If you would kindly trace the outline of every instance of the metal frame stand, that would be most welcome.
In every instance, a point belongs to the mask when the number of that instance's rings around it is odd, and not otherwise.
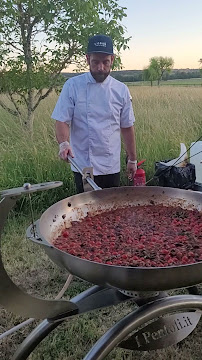
[[[99,309],[107,306],[116,305],[121,302],[129,300],[129,298],[115,289],[96,286],[94,286],[89,289],[83,292],[70,300],[77,306],[79,310],[78,314],[80,314],[97,309]],[[27,337],[22,343],[19,347],[12,360],[25,360],[43,339],[53,330],[67,318],[67,316],[62,318],[59,316],[54,319],[47,319],[40,323]]]
[[[9,211],[15,206],[16,202],[22,194],[29,194],[36,191],[46,190],[61,186],[62,182],[52,182],[48,183],[44,183],[31,186],[30,184],[24,184],[27,186],[13,189],[9,189],[0,193],[2,199],[0,202],[0,215],[1,213],[0,222],[0,304],[4,306],[8,310],[18,315],[26,317],[32,317],[37,319],[51,318],[59,314],[64,315],[66,313],[77,313],[78,311],[77,306],[69,301],[61,300],[46,300],[37,298],[24,292],[16,285],[13,282],[7,273],[2,262],[1,251],[1,236]]]
[[[158,299],[143,305],[123,318],[118,322],[102,336],[90,350],[83,360],[102,360],[117,346],[128,349],[135,350],[148,350],[158,348],[162,348],[177,343],[187,337],[194,329],[200,319],[201,313],[194,310],[202,310],[202,296],[186,295],[171,296]],[[79,313],[85,312],[99,307],[103,307],[117,304],[125,300],[129,300],[128,296],[121,295],[118,290],[110,289],[106,289],[98,287],[93,287],[70,300],[77,304],[80,309]],[[34,329],[22,343],[15,354],[12,360],[25,360],[44,338],[54,329],[66,319],[55,319],[55,321],[46,319]],[[190,312],[176,314],[166,317],[161,317],[177,311],[183,311],[188,308]],[[138,331],[138,328],[147,324],[148,322],[156,320],[158,317],[159,319]],[[127,337],[132,334],[128,339]]]
[[[120,347],[140,350],[149,350],[150,346],[153,345],[154,338],[149,331],[143,333],[144,329],[137,333],[137,331],[132,337],[125,341],[123,341],[127,336],[149,321],[153,320],[158,317],[177,310],[192,309],[202,309],[202,297],[187,295],[188,296],[176,296],[160,299],[146,305],[144,305],[137,310],[126,316],[117,323],[107,332],[101,337],[84,358],[83,360],[103,360],[118,344]],[[179,342],[179,337],[175,335],[176,339],[175,343]],[[180,341],[188,335],[181,337]],[[200,318],[200,314],[198,314],[198,322]],[[163,348],[170,344],[164,344]],[[176,331],[182,331],[185,329],[180,329]],[[154,334],[157,335],[157,330]],[[143,335],[141,339],[140,334]]]

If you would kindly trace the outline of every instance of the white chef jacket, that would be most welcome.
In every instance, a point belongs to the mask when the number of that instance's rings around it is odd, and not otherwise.
[[[100,83],[96,82],[90,72],[73,77],[66,81],[57,102],[51,117],[56,120],[70,124],[70,142],[76,163],[83,169],[85,167],[93,167],[93,175],[99,175],[112,174],[120,171],[120,157],[121,145],[120,128],[127,128],[132,126],[135,120],[132,106],[131,97],[127,86],[109,75],[104,81]],[[72,167],[73,172],[77,170]]]

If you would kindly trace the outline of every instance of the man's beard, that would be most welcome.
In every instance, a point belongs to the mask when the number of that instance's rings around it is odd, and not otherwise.
[[[106,72],[108,73],[100,72],[92,72],[91,70],[91,74],[96,81],[97,82],[101,83],[102,82],[105,80],[110,73],[110,71]]]

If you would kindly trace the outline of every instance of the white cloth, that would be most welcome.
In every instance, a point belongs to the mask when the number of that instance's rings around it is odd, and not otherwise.
[[[120,157],[121,145],[120,128],[127,128],[132,126],[135,120],[132,106],[131,97],[127,86],[109,75],[102,83],[97,83],[90,72],[73,77],[66,81],[60,95],[52,114],[52,118],[70,125],[70,142],[77,164],[82,168],[92,166],[94,175],[103,175],[116,173],[120,171]]]

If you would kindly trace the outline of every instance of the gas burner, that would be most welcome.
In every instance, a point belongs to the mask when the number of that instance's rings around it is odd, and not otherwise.
[[[119,289],[120,292],[125,295],[129,297],[131,297],[135,299],[144,299],[153,298],[159,296],[159,292],[155,291],[157,292],[148,291],[150,292],[146,291],[140,291],[136,292],[136,291],[125,290]]]

